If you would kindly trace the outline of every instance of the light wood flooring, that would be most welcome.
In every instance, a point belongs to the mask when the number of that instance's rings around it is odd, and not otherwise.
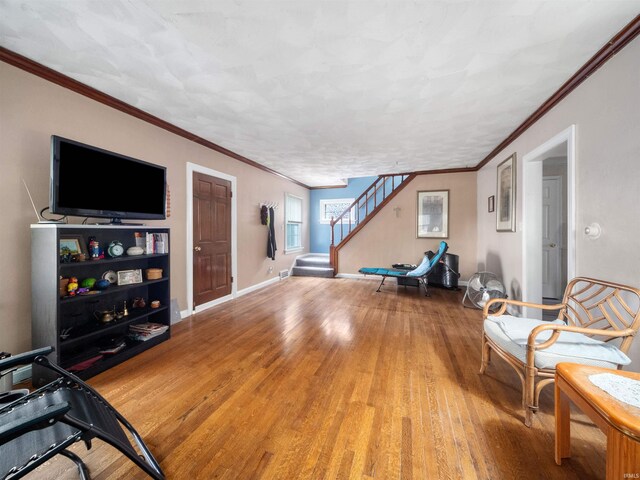
[[[583,414],[572,412],[572,458],[557,467],[554,462],[554,426],[552,388],[545,389],[531,430],[522,423],[520,383],[510,366],[495,357],[485,376],[479,375],[481,312],[461,307],[462,293],[432,288],[432,298],[426,298],[414,288],[398,288],[391,282],[376,294],[377,282],[359,280],[292,277],[282,282],[227,303],[174,325],[172,339],[89,381],[140,431],[170,479],[338,479],[604,479],[604,437]],[[89,453],[79,444],[73,448],[85,459],[95,479],[145,478],[123,456],[99,441]],[[78,478],[70,462],[60,456],[28,478]]]

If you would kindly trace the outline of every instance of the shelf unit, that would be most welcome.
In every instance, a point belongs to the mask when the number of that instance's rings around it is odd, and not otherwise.
[[[68,236],[80,236],[86,248],[89,237],[95,237],[104,250],[112,240],[119,240],[126,249],[135,245],[135,232],[162,233],[169,234],[169,229],[143,226],[133,226],[50,224],[31,225],[32,272],[32,348],[54,345],[55,350],[50,356],[50,360],[67,369],[100,355],[101,346],[118,339],[126,339],[126,348],[114,354],[104,354],[90,366],[74,373],[81,378],[87,379],[132,357],[170,338],[170,268],[169,254],[156,254],[110,258],[72,263],[61,263],[59,252],[60,238]],[[79,281],[86,278],[101,279],[105,272],[138,269],[145,270],[149,268],[162,268],[162,278],[129,285],[112,285],[98,294],[60,297],[60,278],[77,277]],[[135,341],[127,336],[130,325],[149,322],[167,325],[169,329],[163,334],[146,341]],[[107,323],[101,323],[93,312],[111,310],[122,311],[126,301],[128,315]],[[34,386],[40,386],[52,380],[52,373],[46,369],[34,365],[32,379]],[[146,306],[142,308],[132,308],[132,300],[137,297],[145,298]],[[151,300],[160,300],[160,307],[154,309],[149,307]],[[68,330],[68,337],[62,334]]]

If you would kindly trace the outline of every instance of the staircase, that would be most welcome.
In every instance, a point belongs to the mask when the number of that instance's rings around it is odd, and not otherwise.
[[[294,267],[292,269],[292,276],[298,276],[317,277],[332,278],[334,275],[334,270],[329,261],[329,254],[318,254],[313,253],[309,254],[303,255],[297,257]]]
[[[381,175],[339,216],[331,221],[331,242],[329,260],[334,275],[338,270],[339,250],[355,235],[417,175],[414,174],[401,174],[397,175]]]

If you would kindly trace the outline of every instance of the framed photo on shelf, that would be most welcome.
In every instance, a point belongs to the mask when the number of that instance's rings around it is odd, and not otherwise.
[[[419,191],[417,201],[418,201],[417,210],[417,238],[448,238],[448,221],[449,199],[449,190],[440,190],[438,191]]]
[[[137,269],[135,270],[125,270],[117,272],[117,285],[127,285],[141,283],[143,282],[142,269]]]
[[[488,212],[491,213],[495,211],[495,196],[493,195],[488,197]]]
[[[496,230],[504,232],[515,232],[516,230],[516,177],[516,153],[513,154],[497,166],[497,203]]]
[[[67,235],[65,234],[60,236],[59,245],[59,255],[68,255],[87,254],[87,250],[86,245],[84,239],[82,235]]]

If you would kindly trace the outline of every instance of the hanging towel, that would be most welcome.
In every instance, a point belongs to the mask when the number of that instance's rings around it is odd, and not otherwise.
[[[275,213],[273,208],[269,208],[268,212],[268,216],[267,225],[269,230],[268,237],[267,252],[267,256],[273,260],[275,260],[275,253],[277,249],[276,245],[275,234]]]

